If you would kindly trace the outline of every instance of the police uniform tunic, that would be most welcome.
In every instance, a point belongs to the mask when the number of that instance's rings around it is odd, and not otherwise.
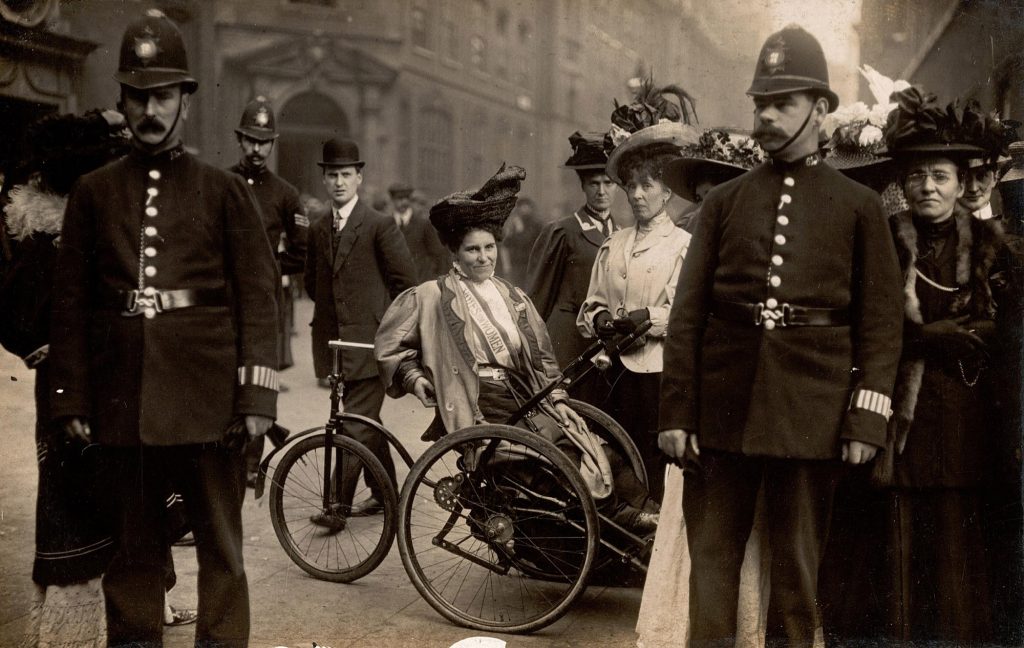
[[[309,221],[302,206],[297,189],[279,176],[265,168],[253,170],[238,164],[230,168],[231,171],[243,177],[254,193],[266,231],[268,239],[278,258],[281,274],[286,275],[299,274],[304,271]],[[284,249],[278,250],[278,244],[282,239],[284,234]]]
[[[659,428],[697,431],[701,447],[748,455],[811,459],[838,458],[841,438],[882,446],[900,346],[902,302],[900,271],[879,196],[818,161],[816,154],[792,164],[770,162],[716,188],[707,196],[684,264],[671,317],[664,366],[674,368],[664,375]],[[836,326],[794,326],[790,306],[827,312]],[[735,304],[750,305],[750,321],[740,321]]]
[[[257,208],[244,179],[211,166],[177,148],[150,158],[137,152],[81,178],[69,200],[55,275],[52,417],[78,416],[89,419],[97,442],[109,445],[181,445],[219,441],[233,416],[248,414],[275,417],[277,388],[277,272]]]

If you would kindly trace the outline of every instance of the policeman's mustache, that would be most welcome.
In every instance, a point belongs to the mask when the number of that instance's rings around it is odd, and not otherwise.
[[[785,133],[777,129],[769,127],[759,127],[754,130],[751,137],[756,140],[759,139],[763,139],[767,137],[773,137],[777,138],[786,137]]]
[[[151,118],[144,118],[136,127],[137,131],[142,134],[147,134],[151,133],[156,134],[162,134],[166,129],[158,120]]]

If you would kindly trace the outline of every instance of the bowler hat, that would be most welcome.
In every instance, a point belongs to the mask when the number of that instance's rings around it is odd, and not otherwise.
[[[324,142],[322,152],[322,161],[317,163],[321,167],[337,167],[354,166],[360,169],[364,166],[365,162],[361,161],[359,150],[357,145],[354,141],[346,139],[331,139]]]
[[[186,52],[182,35],[177,26],[160,10],[150,9],[145,15],[131,23],[124,32],[120,49],[118,70],[114,76],[120,84],[141,90],[180,84],[184,92],[193,94],[199,85],[189,72]]]
[[[770,96],[804,91],[819,94],[827,99],[829,112],[834,111],[839,104],[838,96],[830,89],[827,65],[823,51],[815,37],[798,25],[791,24],[768,37],[759,54],[753,80],[747,94],[753,97]]]
[[[239,127],[235,129],[236,134],[261,142],[269,141],[278,138],[275,115],[271,104],[264,97],[258,96],[246,105],[240,120]]]

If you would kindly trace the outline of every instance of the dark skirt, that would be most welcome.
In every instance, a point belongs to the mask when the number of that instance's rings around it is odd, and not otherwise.
[[[103,496],[103,489],[99,487],[102,471],[100,447],[93,445],[85,446],[66,441],[60,431],[49,422],[48,393],[48,363],[44,362],[36,371],[35,397],[37,409],[36,440],[39,474],[36,510],[36,547],[32,580],[41,586],[70,584],[87,581],[103,573],[115,550],[108,499]]]

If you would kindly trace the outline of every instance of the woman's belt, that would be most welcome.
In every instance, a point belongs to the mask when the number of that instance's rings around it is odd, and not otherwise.
[[[503,367],[492,365],[479,365],[477,369],[477,375],[481,378],[500,381],[508,380],[509,376],[509,371]]]
[[[158,290],[148,286],[145,290],[112,291],[108,293],[101,300],[103,307],[119,310],[123,316],[131,316],[144,315],[148,318],[152,318],[158,313],[198,306],[227,306],[227,292],[224,288],[202,289]]]
[[[800,326],[845,326],[849,324],[849,313],[848,309],[814,308],[797,306],[786,303],[769,306],[762,302],[756,303],[740,303],[714,300],[711,311],[712,316],[726,321],[763,327],[769,330],[779,327]]]

